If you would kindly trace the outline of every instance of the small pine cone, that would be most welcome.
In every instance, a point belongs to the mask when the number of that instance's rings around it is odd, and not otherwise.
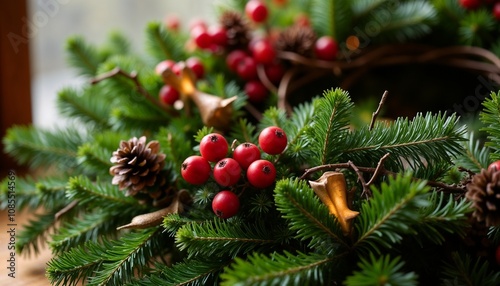
[[[466,198],[473,202],[473,206],[475,209],[472,215],[475,218],[480,222],[484,221],[487,226],[500,226],[500,172],[495,170],[488,170],[484,169],[478,174],[474,175],[471,182],[467,186]]]
[[[220,18],[220,23],[226,31],[227,39],[227,46],[228,50],[243,49],[247,49],[250,39],[250,29],[246,20],[238,12],[232,11],[224,11]]]
[[[146,144],[146,137],[142,135],[139,139],[135,137],[127,141],[120,141],[120,148],[116,150],[110,160],[115,165],[110,168],[109,172],[113,176],[112,184],[118,185],[120,190],[126,190],[126,195],[136,196],[140,192],[146,192],[145,188],[153,186],[157,180],[157,176],[165,164],[165,154],[159,152],[160,147],[158,141],[152,141]]]
[[[315,43],[317,38],[315,33],[311,27],[304,26],[298,25],[294,25],[282,31],[278,36],[276,43],[276,49],[282,51],[286,51],[293,52],[306,57],[311,57],[313,53]]]

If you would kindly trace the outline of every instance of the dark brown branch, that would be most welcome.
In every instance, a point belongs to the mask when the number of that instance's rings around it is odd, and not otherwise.
[[[382,107],[385,102],[386,99],[388,95],[388,91],[386,90],[383,94],[378,106],[375,112],[372,113],[372,117],[371,122],[369,128],[369,130],[372,130],[374,126],[376,119],[380,112]]]
[[[358,179],[362,185],[363,189],[361,196],[366,196],[371,197],[371,192],[369,189],[368,185],[364,179],[363,176],[363,174],[358,168],[352,161],[348,161],[348,164],[353,171],[357,174],[358,178]]]
[[[132,80],[135,86],[137,91],[147,100],[154,105],[167,113],[172,116],[176,116],[179,114],[175,110],[167,106],[162,104],[156,99],[148,93],[148,92],[142,85],[139,81],[138,77],[136,72],[127,73],[120,68],[117,67],[107,72],[94,77],[91,81],[91,84],[96,84],[104,80],[120,75]]]
[[[379,175],[381,172],[385,171],[383,165],[384,161],[389,157],[390,153],[386,153],[385,155],[381,157],[375,169],[371,178],[367,184],[367,186],[370,186]]]

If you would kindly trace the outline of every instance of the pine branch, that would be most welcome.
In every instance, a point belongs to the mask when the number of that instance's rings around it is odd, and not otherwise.
[[[180,250],[186,250],[189,256],[196,256],[200,255],[217,257],[228,256],[232,257],[252,251],[269,247],[277,243],[276,239],[272,237],[272,233],[260,223],[246,223],[226,221],[215,219],[214,221],[210,221],[200,224],[191,223],[185,225],[178,230],[176,234],[176,244]]]
[[[480,114],[480,118],[485,126],[481,130],[486,132],[489,135],[487,136],[488,142],[485,144],[492,149],[491,160],[500,160],[500,130],[499,126],[500,118],[500,92],[496,93],[492,92],[490,95],[490,98],[486,98],[483,102],[484,110]]]
[[[245,118],[241,118],[237,120],[236,127],[231,129],[230,136],[236,140],[240,143],[249,142],[257,142],[258,138],[258,132],[257,134],[255,125],[248,121],[249,120]]]
[[[386,285],[411,286],[419,285],[418,276],[415,272],[403,272],[403,268],[405,264],[400,258],[401,257],[392,258],[388,255],[382,256],[377,258],[373,253],[370,253],[369,259],[362,258],[358,265],[361,270],[356,271],[344,281],[345,285],[351,286]]]
[[[497,285],[500,278],[500,272],[492,270],[488,262],[484,261],[479,258],[474,259],[467,255],[462,255],[456,252],[451,254],[451,259],[447,262],[444,263],[443,269],[443,273],[446,277],[443,282],[447,285],[470,285],[493,286]]]
[[[424,181],[417,182],[413,180],[411,174],[399,175],[395,177],[390,177],[388,182],[382,182],[380,189],[373,187],[373,197],[368,201],[364,201],[360,209],[360,213],[355,222],[358,238],[352,247],[359,251],[369,249],[381,253],[381,248],[385,248],[389,249],[402,240],[404,234],[411,234],[415,235],[414,225],[419,223],[419,216],[420,208],[430,205],[427,193],[429,190]]]
[[[113,55],[126,55],[130,54],[130,43],[128,39],[120,32],[116,31],[112,31],[108,36],[107,40],[105,44],[101,49],[101,54],[102,54],[106,55],[104,57],[106,58]]]
[[[78,121],[87,125],[91,128],[96,128],[101,130],[110,128],[109,119],[110,108],[111,106],[107,99],[101,96],[97,96],[97,92],[96,88],[88,88],[80,92],[72,88],[65,88],[58,92],[57,106],[62,115],[71,118],[77,119]]]
[[[94,142],[92,143],[88,143],[81,146],[78,151],[78,158],[81,163],[82,161],[82,167],[87,171],[92,174],[99,174],[103,172],[103,170],[108,170],[112,165],[110,159],[112,151],[102,147]]]
[[[312,21],[313,26],[319,35],[328,35],[340,42],[346,38],[349,32],[352,10],[351,12],[350,1],[346,0],[312,0],[311,5],[310,18]]]
[[[167,127],[161,128],[158,133],[157,137],[163,152],[166,154],[168,154],[165,162],[168,169],[175,170],[174,174],[180,174],[178,173],[181,169],[181,166],[184,160],[193,153],[192,145],[191,140],[187,137],[189,136],[183,128],[174,124],[171,124]]]
[[[78,132],[78,128],[68,127],[65,129],[56,129],[51,131],[39,129],[32,126],[26,127],[17,126],[9,129],[3,140],[5,148],[4,150],[21,164],[28,164],[33,168],[55,166],[63,171],[68,171],[77,167],[76,159],[78,146],[87,140],[86,136]]]
[[[284,179],[277,182],[275,189],[275,200],[277,208],[282,214],[283,218],[287,219],[290,230],[293,230],[297,239],[309,241],[309,247],[319,250],[331,250],[337,248],[337,245],[348,247],[340,227],[334,218],[330,215],[328,210],[325,205],[320,202],[313,190],[309,187],[305,181],[301,180]]]
[[[184,52],[182,43],[185,41],[166,29],[164,27],[161,23],[157,22],[149,23],[146,29],[146,49],[152,57],[153,56],[156,60],[157,63],[166,59],[170,59],[175,61],[179,61],[183,60],[187,58]]]
[[[467,134],[468,140],[469,141],[463,142],[465,152],[461,154],[458,154],[454,161],[455,165],[456,165],[469,170],[475,173],[480,173],[481,169],[485,169],[489,165],[490,159],[490,149],[484,146],[484,144],[479,140],[475,138],[474,133]]]
[[[100,64],[104,59],[99,55],[98,50],[94,47],[86,43],[84,39],[80,37],[72,37],[67,40],[65,49],[68,55],[67,62],[73,67],[78,69],[81,75],[90,76],[94,76],[97,72],[97,70]]]
[[[263,113],[262,119],[259,122],[258,126],[258,130],[261,130],[269,126],[277,126],[283,128],[288,124],[288,120],[286,112],[282,109],[279,109],[273,106],[269,108]]]
[[[236,258],[234,263],[221,274],[222,281],[221,285],[226,286],[257,285],[323,285],[330,284],[329,277],[334,274],[327,269],[332,269],[334,263],[339,257],[329,257],[324,255],[313,253],[306,254],[302,253],[292,254],[288,252],[282,254],[274,253],[269,256],[257,253],[253,254],[246,259]]]
[[[48,235],[55,227],[56,220],[55,217],[56,210],[52,210],[47,212],[43,214],[37,214],[35,218],[31,219],[28,223],[24,225],[22,231],[17,235],[16,248],[16,252],[25,254],[29,256],[33,252],[34,255],[38,254],[41,248],[46,241],[46,238]]]
[[[492,40],[490,34],[495,28],[495,20],[489,10],[485,9],[479,9],[474,11],[470,11],[461,19],[460,24],[459,30],[458,30],[461,43],[467,45],[482,46],[486,42],[491,42]]]
[[[450,162],[453,157],[463,152],[460,142],[465,131],[464,127],[457,128],[458,118],[453,116],[449,117],[440,114],[436,115],[427,114],[423,116],[419,114],[411,121],[404,119],[398,119],[390,125],[377,123],[372,131],[366,128],[353,131],[342,144],[349,147],[342,151],[342,160],[350,160],[360,165],[368,165],[372,162],[376,162],[387,153],[391,154],[386,161],[387,168],[396,171],[402,171],[409,168],[416,170],[420,168],[432,168],[440,162]],[[442,169],[436,169],[435,172],[442,173]]]
[[[341,152],[340,147],[344,145],[348,134],[349,119],[353,106],[347,92],[337,88],[338,89],[325,91],[323,98],[314,101],[314,115],[312,124],[307,133],[307,139],[310,143],[310,150],[314,155],[315,165],[323,165],[332,162],[336,162]]]

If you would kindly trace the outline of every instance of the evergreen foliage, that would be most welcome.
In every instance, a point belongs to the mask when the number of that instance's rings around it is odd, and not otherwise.
[[[67,127],[45,130],[30,126],[13,126],[3,139],[6,152],[20,163],[50,171],[42,177],[17,178],[16,209],[39,211],[18,235],[16,250],[28,254],[38,252],[46,240],[54,256],[47,265],[47,277],[53,285],[202,285],[417,285],[438,281],[443,285],[494,285],[499,278],[500,270],[491,256],[483,257],[465,243],[474,226],[471,220],[473,205],[464,195],[472,176],[500,158],[500,93],[493,93],[484,102],[480,118],[486,136],[463,125],[458,116],[440,113],[419,113],[410,118],[380,120],[373,114],[373,124],[358,120],[355,102],[346,90],[333,87],[320,94],[303,94],[306,99],[287,110],[279,107],[281,85],[271,92],[269,100],[259,104],[248,103],[243,83],[225,68],[225,57],[200,49],[193,51],[184,47],[188,34],[171,30],[157,22],[147,25],[145,46],[149,56],[134,55],[126,38],[114,32],[103,46],[94,46],[78,36],[67,40],[68,63],[90,81],[79,87],[62,87],[56,103],[61,114],[71,122]],[[421,38],[432,39],[435,31],[451,31],[448,36],[460,43],[487,45],[492,34],[491,17],[480,10],[469,14],[453,0],[420,1],[416,0],[401,1],[371,0],[299,0],[291,2],[292,10],[310,15],[316,34],[335,36],[339,42],[370,23],[378,23],[379,31],[370,36],[374,44],[415,41]],[[188,156],[200,154],[200,140],[214,131],[223,134],[231,146],[228,158],[240,142],[257,143],[260,130],[269,126],[280,126],[287,135],[288,145],[282,154],[271,155],[262,153],[262,158],[273,163],[277,170],[276,182],[265,189],[249,185],[245,171],[237,185],[223,188],[211,177],[204,185],[190,185],[181,177],[183,162]],[[157,63],[164,60],[183,61],[195,54],[205,63],[206,76],[196,81],[196,88],[219,99],[237,96],[227,131],[202,124],[200,106],[169,107],[161,103],[158,93],[165,82],[154,70]],[[165,163],[153,185],[141,192],[127,196],[112,180],[110,169],[114,164],[110,159],[123,141],[142,136],[158,141]],[[345,203],[347,208],[360,213],[350,220],[348,232],[308,182],[318,178],[327,171],[340,172],[346,178]],[[236,192],[241,205],[237,215],[227,219],[217,218],[212,209],[212,200],[217,193],[226,189]],[[132,221],[166,209],[170,211],[136,228],[123,229]],[[0,185],[0,209],[9,208],[9,188],[6,177]],[[482,238],[498,245],[500,241],[500,226],[490,226]],[[219,8],[243,12],[246,1],[228,0]],[[278,28],[290,22],[290,15],[279,13],[269,20]],[[471,29],[471,24],[480,24],[478,31]],[[180,198],[181,191],[187,193],[188,199]]]

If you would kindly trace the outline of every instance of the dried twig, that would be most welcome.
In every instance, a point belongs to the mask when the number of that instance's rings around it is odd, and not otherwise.
[[[378,106],[375,112],[372,113],[372,116],[371,121],[369,127],[370,132],[373,129],[376,119],[380,112],[382,107],[385,102],[386,99],[388,95],[388,91],[386,90],[383,94],[380,101]]]
[[[107,72],[97,76],[91,80],[91,84],[96,84],[104,80],[120,75],[132,80],[138,92],[146,98],[150,102],[157,107],[169,114],[173,116],[177,116],[179,114],[175,110],[167,106],[160,103],[159,101],[149,94],[147,90],[141,84],[138,79],[137,73],[134,71],[129,74],[118,67],[117,67]]]

